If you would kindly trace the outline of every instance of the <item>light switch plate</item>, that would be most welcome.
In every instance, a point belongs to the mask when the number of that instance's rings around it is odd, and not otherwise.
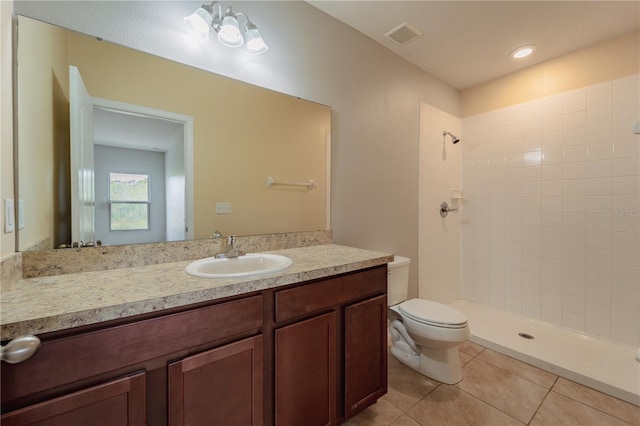
[[[232,212],[232,207],[231,202],[217,202],[216,205],[216,214],[231,214]]]
[[[4,199],[4,217],[5,221],[4,232],[6,233],[10,233],[14,232],[15,228],[15,222],[14,203],[13,199]]]

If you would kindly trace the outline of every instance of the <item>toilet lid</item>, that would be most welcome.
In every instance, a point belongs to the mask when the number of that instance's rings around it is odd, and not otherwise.
[[[419,299],[411,299],[400,304],[399,309],[403,314],[416,321],[427,324],[441,327],[454,328],[463,327],[467,325],[467,320],[466,316],[457,310],[441,303]]]

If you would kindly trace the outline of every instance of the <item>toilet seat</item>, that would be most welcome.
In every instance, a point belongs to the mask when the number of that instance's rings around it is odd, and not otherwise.
[[[411,299],[398,305],[399,311],[411,319],[420,323],[436,327],[447,328],[455,328],[455,329],[467,327],[467,319],[465,315],[455,309],[443,304],[431,301],[420,299]]]

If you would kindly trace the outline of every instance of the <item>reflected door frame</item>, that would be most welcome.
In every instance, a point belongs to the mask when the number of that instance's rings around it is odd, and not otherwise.
[[[193,184],[194,180],[193,171],[193,159],[194,125],[192,116],[182,114],[168,111],[101,98],[93,97],[94,107],[116,110],[116,111],[153,117],[166,120],[170,120],[182,123],[184,132],[185,202],[185,239],[190,240],[194,238],[194,197]]]

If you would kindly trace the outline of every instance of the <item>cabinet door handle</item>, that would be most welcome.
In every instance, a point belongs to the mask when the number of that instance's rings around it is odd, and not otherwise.
[[[5,345],[0,347],[0,360],[12,364],[20,363],[29,359],[39,350],[41,343],[38,337],[31,335],[26,335],[15,338]]]

